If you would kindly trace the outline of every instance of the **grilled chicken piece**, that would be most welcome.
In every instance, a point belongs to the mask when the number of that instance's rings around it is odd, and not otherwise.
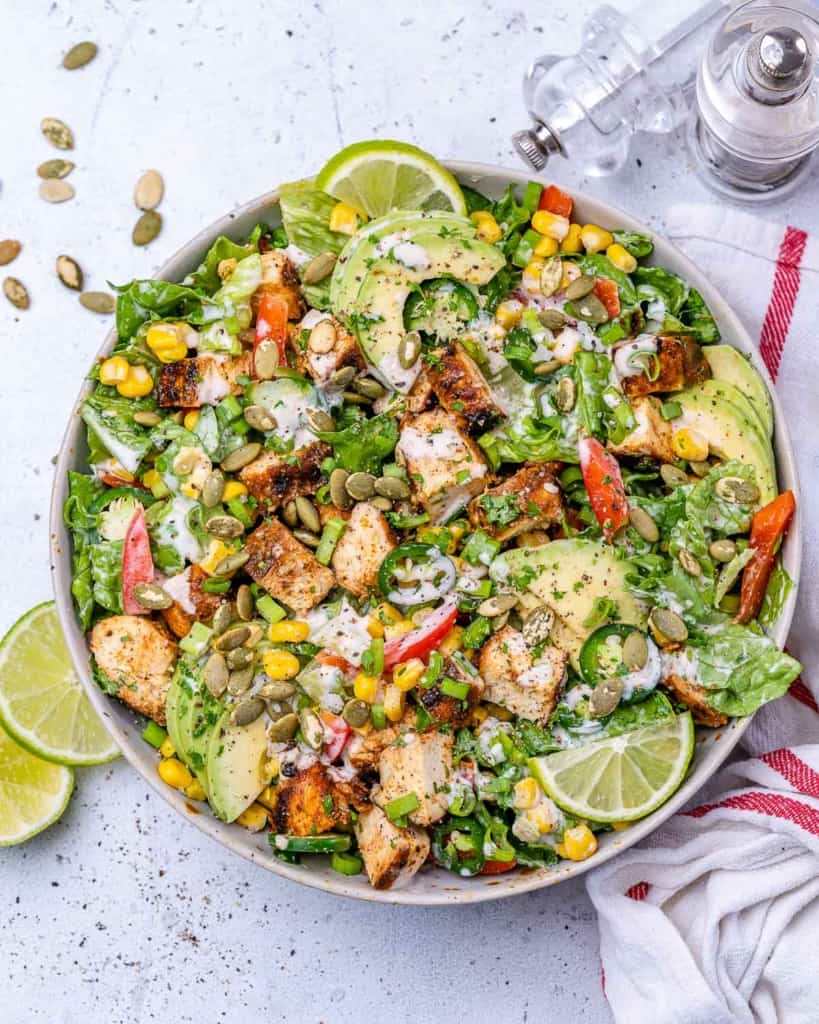
[[[273,249],[261,255],[262,273],[262,282],[251,297],[251,306],[254,316],[257,314],[259,302],[263,294],[280,295],[286,299],[288,306],[288,320],[299,320],[304,312],[299,276],[293,264],[283,251]]]
[[[318,320],[313,319],[310,335],[314,326],[323,321],[331,321],[335,331],[335,339],[331,349],[325,353],[312,350],[308,336],[304,349],[298,346],[296,350],[296,365],[301,373],[308,375],[320,385],[327,384],[334,373],[345,367],[353,367],[357,373],[366,370],[366,363],[353,334],[347,330],[333,317],[323,316]]]
[[[359,597],[365,597],[376,585],[379,568],[384,559],[393,549],[396,543],[393,533],[383,513],[368,502],[361,502],[355,505],[349,517],[347,527],[336,545],[331,562],[338,584]]]
[[[210,354],[187,358],[162,366],[156,391],[160,407],[200,408],[204,405],[215,405],[230,394],[236,395],[242,393],[242,387],[236,379],[242,375],[250,375],[252,359],[250,353],[246,352],[234,360],[224,355]]]
[[[405,402],[405,409],[407,414],[416,415],[429,409],[434,404],[435,393],[425,367],[420,373],[407,396]]]
[[[679,391],[708,379],[712,376],[711,368],[696,340],[692,337],[660,336],[657,341],[658,376],[653,381],[644,373],[624,378],[622,385],[625,394],[630,398],[656,393],[663,393]]]
[[[166,696],[177,658],[177,645],[169,636],[163,625],[147,617],[128,615],[114,615],[98,621],[91,630],[90,646],[98,667],[111,681],[119,686],[117,696],[132,709],[164,725]]]
[[[321,601],[336,583],[333,573],[318,562],[310,550],[295,539],[289,529],[278,520],[274,519],[263,523],[247,537],[246,550],[251,554],[244,570],[277,600],[288,606],[298,614],[305,614]]]
[[[729,719],[726,715],[711,707],[705,700],[706,689],[694,681],[675,675],[670,675],[662,680],[662,685],[672,694],[675,699],[689,708],[696,723],[710,727],[717,728],[727,724]]]
[[[662,418],[659,400],[651,396],[641,396],[632,401],[632,411],[637,422],[637,427],[617,444],[608,443],[609,450],[615,454],[629,456],[648,456],[665,463],[672,463],[678,460],[672,446],[672,429],[670,423]]]
[[[459,341],[454,341],[445,347],[434,350],[426,371],[431,386],[441,406],[451,412],[458,412],[462,416],[469,434],[473,436],[485,432],[498,422],[504,415],[503,410],[495,402],[490,388],[478,366]]]
[[[559,487],[554,476],[557,463],[544,463],[536,465],[527,465],[496,487],[488,489],[481,495],[470,502],[468,512],[472,529],[480,529],[499,542],[504,542],[522,533],[562,522],[563,508]],[[516,509],[518,515],[509,521]]]
[[[382,729],[373,730],[365,734],[361,733],[355,733],[350,740],[346,750],[350,763],[357,771],[365,773],[376,773],[382,752],[398,738],[408,732],[414,731],[415,727],[416,711],[408,706],[401,721]]]
[[[375,889],[397,888],[410,880],[425,862],[429,854],[430,842],[428,835],[422,828],[401,828],[394,824],[378,806],[372,805],[358,815],[354,829],[369,882]]]
[[[363,809],[369,806],[363,785],[357,780],[346,782],[336,780],[321,762],[316,761],[308,767],[297,771],[289,776],[282,774],[274,790],[274,803],[271,812],[272,827],[274,832],[303,836],[317,834],[349,826],[351,817],[350,811]]]
[[[406,469],[413,486],[413,500],[430,513],[433,523],[443,522],[459,510],[489,483],[488,467],[478,447],[467,434],[461,418],[439,407],[415,416],[407,416],[402,420],[396,452],[397,459]]]
[[[193,606],[193,612],[187,610],[177,599],[170,608],[161,610],[163,619],[175,636],[180,638],[186,636],[195,620],[209,625],[218,607],[227,600],[219,595],[207,593],[202,589],[202,584],[209,577],[201,567],[194,564],[185,569],[178,577],[171,577],[169,593],[176,588],[172,581],[182,578],[187,586],[187,599],[185,603]]]
[[[537,659],[533,659],[532,651],[521,633],[510,626],[505,626],[490,638],[481,650],[479,668],[485,685],[484,698],[493,703],[501,705],[521,717],[545,725],[553,712],[567,677],[566,669],[567,655],[556,647],[546,647]]]
[[[392,800],[412,792],[418,797],[418,807],[407,816],[413,824],[427,826],[442,818],[448,810],[447,797],[452,770],[453,740],[451,735],[433,731],[420,734],[412,730],[407,730],[382,752],[379,761],[380,791],[373,797],[383,808]]]
[[[475,708],[483,695],[484,684],[478,675],[472,676],[468,674],[454,661],[447,659],[441,677],[448,677],[457,681],[468,683],[470,688],[467,697],[461,700],[441,692],[439,682],[428,688],[419,688],[415,691],[417,699],[436,724],[447,723],[457,728],[467,724]]]
[[[262,514],[269,514],[299,495],[313,495],[322,481],[321,463],[332,451],[331,447],[321,442],[314,442],[285,456],[271,451],[264,451],[252,462],[240,471],[239,476],[257,502]]]

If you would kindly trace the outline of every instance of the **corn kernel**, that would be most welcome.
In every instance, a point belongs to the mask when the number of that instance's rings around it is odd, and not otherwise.
[[[158,773],[163,782],[175,789],[183,790],[191,784],[193,778],[187,767],[180,761],[175,758],[169,758],[161,761],[158,766]]]
[[[239,825],[252,832],[257,832],[261,831],[266,827],[268,820],[267,810],[259,802],[255,802],[239,815],[236,821]]]
[[[384,701],[384,712],[387,719],[394,723],[400,721],[404,713],[405,707],[405,694],[397,685],[390,685],[385,688]]]
[[[472,710],[471,717],[471,722],[476,725],[483,723],[490,715],[490,710],[482,705],[479,705]]]
[[[299,643],[304,641],[309,637],[310,627],[306,622],[294,620],[285,620],[270,625],[268,629],[268,636],[272,643]]]
[[[158,323],[151,326],[148,330],[146,336],[146,344],[163,363],[169,363],[184,359],[187,354],[187,345],[180,335],[178,325],[170,323]]]
[[[381,602],[374,610],[374,614],[378,617],[380,621],[386,625],[397,623],[402,620],[402,615],[395,607],[387,602]]]
[[[109,465],[110,472],[120,480],[127,482],[131,482],[135,479],[134,474],[124,468],[118,460],[111,458]]]
[[[544,235],[535,246],[533,252],[535,257],[544,259],[554,257],[562,247],[562,243],[551,237]]]
[[[123,356],[113,356],[103,361],[99,368],[99,378],[102,383],[108,385],[116,385],[126,380],[131,366]]]
[[[484,242],[493,243],[498,241],[502,236],[502,231],[495,218],[489,211],[476,211],[470,214],[470,219],[477,225],[477,237]]]
[[[142,483],[151,490],[156,486],[164,482],[162,476],[154,468],[144,473],[142,477]]]
[[[204,801],[206,798],[206,793],[200,782],[195,778],[184,790],[185,795],[190,799],[196,801]]]
[[[369,675],[363,672],[359,672],[356,676],[353,684],[354,696],[358,699],[371,704],[375,702],[378,686],[378,677]]]
[[[330,213],[329,226],[330,230],[350,235],[354,234],[357,229],[359,221],[359,214],[353,207],[346,203],[342,202],[337,202]]]
[[[581,238],[582,225],[576,224],[570,224],[569,230],[560,245],[560,250],[565,253],[570,254],[576,254],[582,252],[583,248]]]
[[[691,461],[704,461],[708,458],[709,448],[707,439],[700,433],[695,430],[683,428],[675,432],[672,436],[672,447],[676,454],[681,458]]]
[[[274,754],[266,762],[264,768],[264,776],[271,780],[271,782],[279,776],[280,772],[280,762],[278,756]]]
[[[194,431],[200,418],[200,414],[198,410],[191,410],[183,416],[183,425],[187,431]]]
[[[582,861],[593,855],[599,846],[594,834],[586,824],[581,824],[564,832],[562,843],[558,845],[558,853],[565,858],[574,861]]]
[[[293,678],[300,672],[300,664],[298,658],[288,651],[275,650],[266,652],[262,657],[263,667],[268,676],[275,679],[288,680]]]
[[[558,821],[557,815],[553,805],[548,802],[538,804],[525,811],[524,815],[527,821],[536,829],[539,834],[549,834],[554,831]]]
[[[535,779],[531,777],[527,777],[520,780],[516,783],[514,788],[515,792],[514,807],[519,810],[527,810],[533,808],[539,800],[540,794],[540,789]]]
[[[615,242],[607,247],[606,254],[608,258],[616,268],[628,274],[632,273],[637,268],[637,259],[620,244]]]
[[[217,273],[221,281],[226,281],[233,273],[235,271],[239,261],[234,257],[230,257],[220,260],[217,266]]]
[[[580,238],[587,253],[593,253],[599,252],[606,249],[615,242],[612,234],[600,226],[592,224],[582,226]]]
[[[370,636],[374,638],[383,638],[385,634],[385,628],[382,622],[375,615],[370,615],[368,619],[367,630]]]
[[[540,291],[540,285],[541,275],[545,262],[541,259],[532,259],[523,270],[521,282],[523,286],[527,291],[536,293]]]
[[[274,810],[276,805],[276,787],[268,786],[257,796],[257,803],[261,804],[262,806],[271,810]]]
[[[389,640],[405,635],[415,629],[416,625],[409,619],[400,618],[399,621],[386,625],[384,634],[386,639]]]
[[[495,316],[495,321],[506,330],[512,329],[520,322],[523,310],[523,304],[516,300],[508,300],[499,304],[496,309]]]
[[[223,541],[216,539],[212,539],[209,544],[205,557],[199,564],[200,568],[209,575],[213,575],[216,566],[223,558],[232,553],[232,549],[226,545]]]
[[[569,230],[570,224],[567,218],[544,210],[539,210],[532,217],[532,226],[534,230],[541,234],[554,239],[559,242],[565,238]]]
[[[160,756],[166,759],[174,757],[176,752],[173,742],[168,735],[162,743],[159,749]]]
[[[126,379],[117,383],[117,391],[124,397],[136,398],[145,396],[153,390],[153,380],[147,369],[139,364],[130,367]]]
[[[419,658],[412,658],[396,666],[393,670],[392,680],[394,685],[403,692],[407,692],[414,687],[425,671],[425,663]]]
[[[185,496],[193,500],[198,500],[200,493],[200,489],[195,485],[189,481],[187,481],[181,485],[180,490]]]
[[[247,486],[239,481],[228,481],[225,485],[223,493],[223,501],[228,501],[245,495],[249,492]]]
[[[459,626],[454,626],[441,642],[438,647],[439,653],[444,657],[448,657],[462,647],[462,642],[463,628]]]

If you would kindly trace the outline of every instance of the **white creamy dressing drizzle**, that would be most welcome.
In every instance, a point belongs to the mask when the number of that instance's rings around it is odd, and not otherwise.
[[[215,405],[230,394],[231,389],[229,381],[223,367],[226,360],[225,356],[207,356],[201,356],[199,360],[207,360],[207,364],[202,373],[202,378],[198,385],[198,396],[202,405]]]
[[[188,525],[188,517],[192,509],[197,508],[198,502],[181,495],[176,495],[171,500],[170,506],[160,522],[152,531],[157,544],[172,547],[186,562],[199,562],[203,554],[201,544]]]
[[[647,334],[641,334],[634,339],[621,345],[615,350],[613,362],[618,381],[625,378],[642,374],[645,369],[644,360],[633,358],[639,353],[657,353],[657,340],[655,336]]]
[[[290,241],[287,247],[280,251],[294,264],[299,267],[309,262],[312,258],[310,255]]]
[[[311,330],[319,323],[325,320],[332,320],[331,314],[314,309],[310,309],[305,315],[299,324],[299,330]]]
[[[573,687],[563,695],[562,701],[569,709],[573,711],[579,702],[584,699],[588,699],[592,692],[592,688],[585,684],[581,684]]]
[[[682,650],[671,652],[660,652],[661,672],[663,679],[673,675],[686,680],[697,682],[698,677],[698,663],[696,651],[691,648],[683,648]]]
[[[342,601],[338,612],[334,617],[328,608],[318,607],[308,614],[305,618],[310,628],[310,641],[344,657],[355,665],[360,664],[363,653],[370,647],[371,637],[367,629],[368,618],[358,614],[345,597]]]
[[[444,429],[433,433],[423,432],[411,426],[406,426],[401,432],[398,444],[398,449],[406,458],[415,460],[427,458],[444,459],[450,459],[464,452],[464,443],[458,432],[452,429]]]
[[[502,722],[493,717],[489,717],[478,727],[477,742],[483,761],[492,766],[502,763],[505,759],[505,754],[503,746],[497,737],[500,732],[510,732],[510,727],[508,723]]]
[[[632,672],[622,677],[623,681],[622,699],[627,701],[632,697],[635,691],[650,691],[656,687],[662,675],[661,659],[659,650],[655,644],[650,638],[646,638],[648,650],[648,657],[644,666],[640,669]]]
[[[184,571],[174,576],[164,579],[161,584],[163,590],[188,614],[195,614],[196,608],[191,598],[190,589],[190,565]]]
[[[411,234],[407,231],[401,231],[384,236],[375,247],[375,254],[379,257],[391,256],[402,265],[413,270],[427,270],[431,265],[431,260],[426,250],[416,242],[411,241]]]

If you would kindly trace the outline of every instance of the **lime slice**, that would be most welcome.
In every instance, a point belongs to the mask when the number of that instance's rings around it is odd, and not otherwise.
[[[13,845],[24,841],[47,827],[60,817],[70,798],[73,787],[73,771],[69,768],[41,760],[22,748],[0,728],[0,846]]]
[[[694,749],[694,727],[690,713],[686,712],[619,735],[529,760],[530,769],[548,795],[564,810],[580,818],[603,822],[631,821],[645,816],[665,802],[677,789],[685,777]]]
[[[91,765],[113,760],[120,753],[94,710],[73,668],[62,634],[53,601],[33,608],[15,623],[0,643],[0,724],[14,740],[32,753],[47,760],[68,765]]]
[[[380,140],[356,143],[347,147],[333,157],[316,176],[317,187],[372,218],[381,216],[393,209],[412,210],[448,210],[461,215],[467,214],[465,200],[456,179],[431,156],[416,147],[397,141]]]

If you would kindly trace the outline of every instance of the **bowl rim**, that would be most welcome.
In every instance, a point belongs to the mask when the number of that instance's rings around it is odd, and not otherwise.
[[[133,713],[100,690],[91,677],[87,642],[77,623],[71,595],[71,538],[63,519],[63,506],[67,491],[67,472],[76,466],[76,445],[82,446],[82,423],[77,410],[91,386],[86,378],[73,405],[56,460],[50,500],[50,571],[59,620],[72,661],[88,696],[127,760],[158,795],[203,832],[232,852],[284,878],[336,895],[377,903],[417,905],[466,905],[528,893],[582,874],[605,863],[650,834],[692,798],[719,769],[748,728],[753,718],[733,719],[721,730],[698,731],[697,747],[709,738],[720,741],[712,765],[695,767],[674,795],[659,809],[624,831],[610,834],[593,859],[581,862],[562,861],[555,867],[466,880],[468,889],[454,884],[428,885],[434,875],[426,872],[415,877],[422,885],[383,891],[372,888],[363,875],[352,879],[328,871],[287,864],[271,855],[268,845],[192,806],[183,795],[163,784],[155,770],[147,770],[142,762],[147,752]],[[773,405],[775,429],[773,443],[778,479],[796,493],[797,513],[783,550],[794,586],[773,632],[774,643],[784,648],[794,611],[800,580],[802,533],[800,490],[793,449],[782,407],[764,362],[739,318],[693,262],[667,239],[613,204],[569,186],[565,187],[579,206],[597,209],[602,222],[649,234],[662,255],[659,261],[688,279],[703,295],[729,344],[748,356],[766,384]],[[152,277],[172,280],[221,234],[230,235],[235,221],[251,217],[262,219],[278,201],[279,189],[273,189],[231,210],[200,231],[164,262]],[[460,160],[443,160],[460,182],[480,189],[481,181],[521,185],[540,176],[498,165]],[[95,361],[111,349],[117,339],[115,324],[107,333],[95,357]],[[453,881],[453,875],[436,869],[436,873]]]

